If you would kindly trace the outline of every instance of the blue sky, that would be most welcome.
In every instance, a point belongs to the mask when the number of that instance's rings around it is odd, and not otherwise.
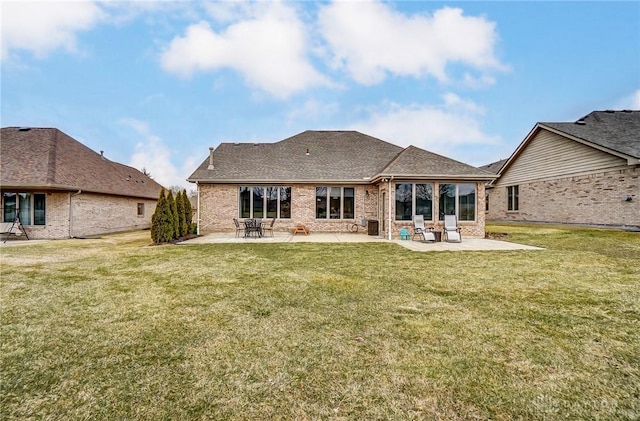
[[[207,156],[209,147],[224,142],[275,142],[307,130],[356,130],[402,146],[413,145],[477,166],[508,157],[538,121],[573,121],[592,111],[610,109],[640,109],[640,2],[544,2],[493,1],[443,2],[419,1],[395,2],[361,1],[321,2],[174,2],[2,1],[1,6],[1,126],[56,127],[112,160],[148,170],[161,185],[194,188],[185,180]]]

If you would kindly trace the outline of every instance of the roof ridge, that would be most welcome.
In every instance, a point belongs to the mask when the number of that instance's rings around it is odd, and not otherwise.
[[[378,174],[382,174],[393,165],[396,161],[400,159],[400,158],[407,150],[411,145],[408,147],[404,148],[396,154],[396,156],[391,159],[379,172],[378,170]]]

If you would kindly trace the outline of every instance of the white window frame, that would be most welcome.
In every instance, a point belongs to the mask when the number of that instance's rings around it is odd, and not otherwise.
[[[406,220],[404,219],[397,219],[397,212],[394,208],[394,218],[398,221],[412,221],[415,216],[417,215],[416,211],[417,207],[417,185],[431,185],[431,215],[424,215],[425,221],[429,222],[433,222],[434,207],[435,197],[434,199],[435,184],[432,182],[397,182],[394,187],[394,197],[395,199],[395,193],[397,190],[397,185],[406,184],[411,184],[411,215],[412,215],[411,219]],[[394,200],[394,206],[397,206],[397,201]]]
[[[519,185],[514,185],[510,186],[507,186],[507,212],[519,212]]]
[[[7,193],[16,195],[16,208],[15,212],[20,216],[19,194],[28,194],[30,197],[30,206],[29,215],[30,219],[29,223],[25,223],[21,217],[20,222],[25,226],[41,227],[46,226],[47,222],[47,204],[46,193],[42,192],[18,191],[6,191],[1,194],[2,213],[1,217],[4,222],[14,222],[13,220],[9,221],[4,221],[5,195]],[[44,205],[44,224],[35,224],[35,195],[42,195],[44,198],[45,207]]]
[[[314,191],[315,199],[314,204],[317,203],[317,188],[326,188],[326,214],[325,218],[318,218],[317,212],[317,208],[314,209],[314,215],[316,220],[329,220],[334,221],[351,220],[355,220],[356,216],[356,190],[355,186],[336,186],[324,185],[320,186],[315,186]],[[330,218],[331,213],[330,210],[330,205],[331,189],[334,188],[340,188],[340,218]],[[349,218],[345,218],[344,213],[344,200],[345,196],[344,191],[345,188],[349,189],[353,189],[354,194],[353,197],[354,202],[353,207],[353,217]]]
[[[238,217],[243,219],[242,212],[242,206],[241,189],[246,188],[250,192],[249,197],[249,212],[250,216],[247,218],[264,219],[270,219],[271,217],[266,216],[268,210],[267,205],[268,200],[266,192],[268,188],[273,188],[277,189],[277,198],[276,219],[291,219],[291,209],[289,212],[290,217],[281,217],[281,193],[280,189],[287,188],[291,191],[290,204],[292,208],[292,186],[254,185],[256,186],[239,186],[238,191]],[[254,198],[253,189],[256,188],[263,188],[263,207],[262,216],[256,216],[254,209]]]
[[[438,211],[439,215],[438,220],[440,221],[444,221],[444,214],[440,208],[440,186],[445,185],[455,185],[455,213],[457,221],[466,222],[477,222],[478,218],[478,187],[477,183],[463,182],[444,182],[438,184],[438,204],[439,209]],[[461,220],[459,215],[460,211],[460,197],[459,193],[460,185],[474,185],[474,220]]]

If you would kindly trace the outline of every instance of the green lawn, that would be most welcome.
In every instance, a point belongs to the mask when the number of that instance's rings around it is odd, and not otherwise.
[[[487,230],[509,234],[509,240],[548,248],[542,251],[416,253],[391,243],[331,244],[227,244],[192,246],[150,246],[149,232],[115,235],[96,240],[66,240],[1,249],[0,325],[0,416],[4,419],[170,420],[191,419],[640,419],[640,233],[541,226],[493,225]]]

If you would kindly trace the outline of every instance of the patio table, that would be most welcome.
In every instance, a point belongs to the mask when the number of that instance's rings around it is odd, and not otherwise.
[[[260,238],[263,234],[262,229],[262,223],[261,219],[247,219],[244,221],[245,229],[245,233],[244,238],[249,238],[253,236]]]

